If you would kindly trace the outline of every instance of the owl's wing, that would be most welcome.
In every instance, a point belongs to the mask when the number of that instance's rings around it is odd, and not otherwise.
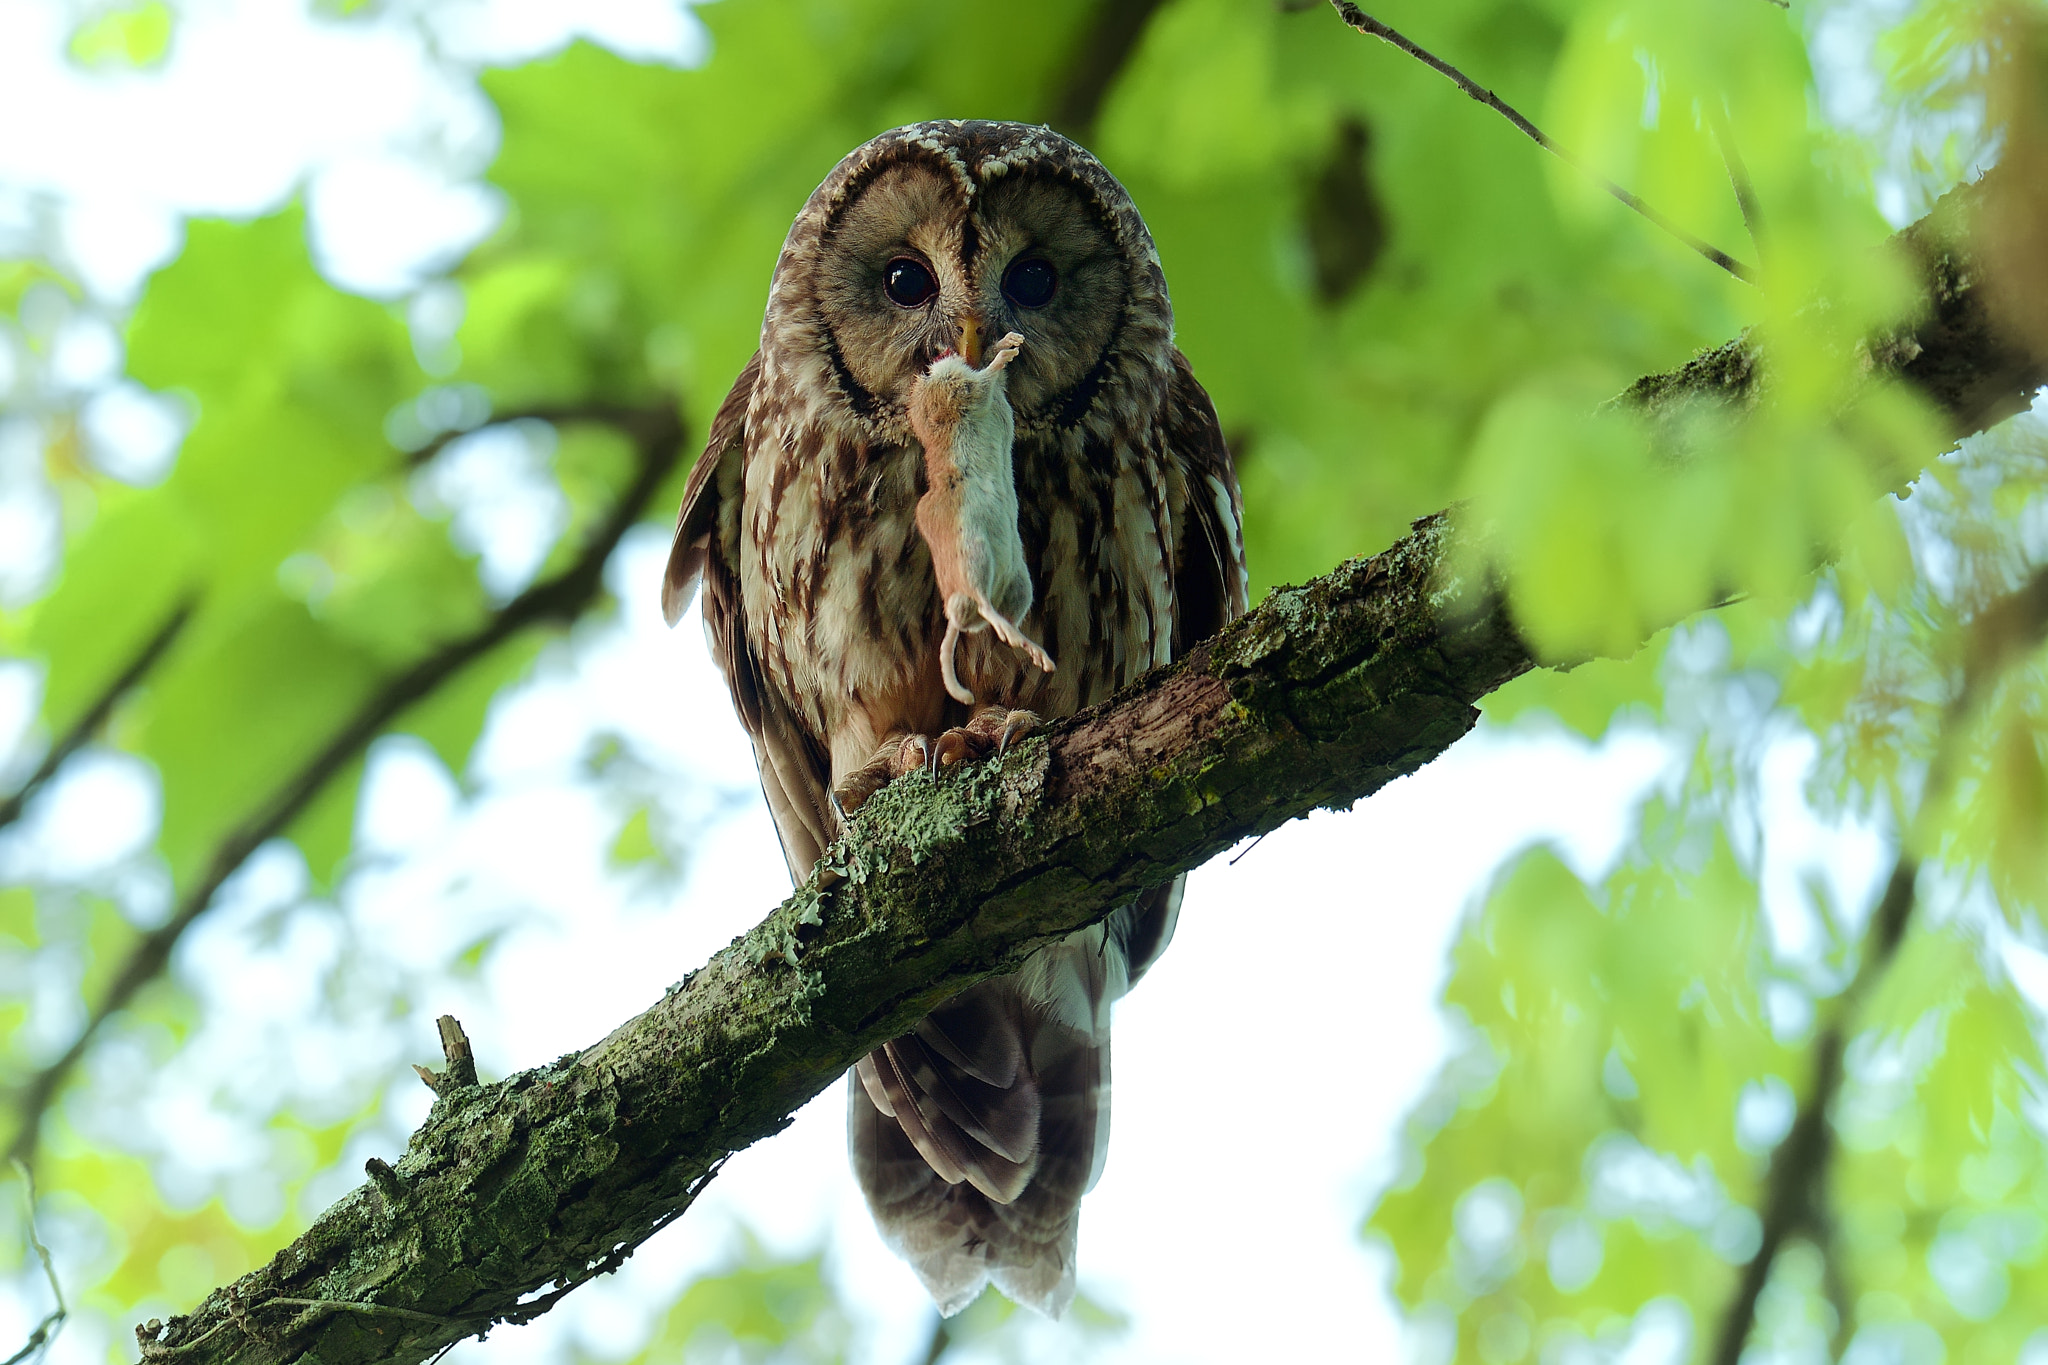
[[[705,450],[687,481],[663,586],[663,611],[671,626],[681,618],[702,583],[705,633],[714,659],[726,678],[738,716],[753,741],[764,793],[794,879],[805,877],[829,840],[829,759],[824,748],[773,689],[764,686],[762,672],[749,647],[739,583],[739,526],[748,410],[762,365],[758,351],[745,367],[713,419]]]
[[[1210,398],[1194,376],[1188,361],[1176,348],[1173,352],[1174,371],[1167,407],[1168,454],[1183,482],[1185,502],[1179,522],[1183,528],[1175,566],[1176,617],[1173,653],[1176,658],[1248,609],[1248,583],[1242,532],[1242,503],[1233,463]]]
[[[758,350],[743,370],[714,417],[705,448],[687,480],[664,580],[662,602],[667,623],[673,627],[687,610],[704,574],[723,520],[736,530],[739,481],[744,459],[746,417],[762,362]],[[722,557],[736,573],[732,559],[737,549],[737,535],[722,537]]]
[[[1169,477],[1167,490],[1180,531],[1173,564],[1175,615],[1172,655],[1177,658],[1248,609],[1248,585],[1242,533],[1242,503],[1233,464],[1212,403],[1177,347],[1172,353],[1174,369],[1166,412]],[[1110,930],[1124,944],[1129,985],[1134,986],[1165,950],[1176,927],[1184,877],[1149,892],[1111,918]]]

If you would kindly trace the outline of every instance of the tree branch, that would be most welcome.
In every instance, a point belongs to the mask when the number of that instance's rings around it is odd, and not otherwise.
[[[1944,710],[1915,820],[1905,833],[1884,893],[1873,913],[1854,977],[1834,1003],[1829,1022],[1814,1043],[1814,1076],[1794,1123],[1773,1156],[1761,1220],[1762,1236],[1722,1320],[1711,1362],[1715,1365],[1738,1365],[1754,1325],[1757,1303],[1784,1241],[1805,1232],[1830,1250],[1836,1244],[1828,1193],[1835,1142],[1828,1115],[1842,1082],[1848,1033],[1864,1001],[1895,957],[1914,910],[1921,852],[1932,840],[1930,821],[1951,788],[1965,730],[1980,701],[2012,662],[2035,650],[2048,635],[2048,570],[2039,571],[2024,585],[1977,615],[1968,632],[1962,678]],[[1847,1321],[1837,1323],[1837,1335],[1847,1331]],[[1840,1275],[1830,1254],[1830,1274]]]
[[[492,1086],[446,1087],[389,1180],[365,1185],[235,1292],[252,1314],[277,1297],[378,1303],[459,1323],[393,1322],[377,1337],[353,1317],[268,1326],[261,1334],[222,1328],[234,1314],[225,1290],[145,1344],[146,1361],[205,1340],[190,1360],[422,1360],[447,1343],[526,1313],[526,1297],[621,1262],[659,1224],[683,1210],[720,1158],[774,1131],[865,1050],[903,1031],[955,989],[1015,966],[1034,946],[1075,929],[1242,838],[1324,805],[1345,806],[1435,756],[1473,725],[1472,701],[1531,665],[1488,589],[1446,592],[1441,576],[1455,533],[1440,515],[1386,553],[1273,597],[1257,611],[1110,705],[1015,747],[1001,765],[898,780],[874,796],[804,889],[647,1012],[589,1050]]]
[[[1922,219],[1895,234],[1888,243],[1921,282],[1922,312],[1916,319],[1866,343],[1866,357],[1871,373],[1903,380],[1945,420],[1952,439],[1975,433],[2027,409],[2048,376],[2048,364],[1996,324],[1989,305],[1996,287],[1970,246],[1986,204],[1997,195],[2006,172],[1994,169],[1981,180],[1952,190]],[[1755,333],[1749,332],[1698,355],[1677,370],[1640,379],[1616,400],[1660,421],[1680,415],[1688,404],[1710,397],[1741,409],[1756,403],[1765,392],[1763,350]]]
[[[1760,269],[1767,267],[1766,253],[1763,242],[1762,211],[1746,166],[1734,138],[1733,130],[1724,110],[1708,104],[1707,114],[1714,139],[1721,157],[1748,234],[1757,253]]]
[[[49,751],[40,765],[14,794],[0,800],[0,828],[4,828],[20,818],[30,798],[47,783],[71,756],[98,734],[122,699],[151,673],[186,627],[197,605],[197,597],[187,597],[174,608],[167,618]]]
[[[30,1161],[39,1141],[41,1120],[58,1091],[108,1021],[166,968],[175,945],[208,909],[223,883],[264,843],[282,833],[386,727],[465,668],[532,625],[572,621],[599,598],[605,561],[627,530],[639,520],[650,498],[680,464],[685,432],[672,404],[661,402],[620,419],[608,412],[590,419],[627,426],[641,454],[633,480],[571,565],[522,593],[491,614],[469,635],[449,642],[381,686],[215,848],[200,879],[184,891],[168,921],[139,938],[68,1050],[21,1085],[15,1105],[19,1125],[9,1145],[9,1158]]]
[[[617,1266],[657,1228],[683,1212],[727,1155],[773,1133],[867,1050],[904,1031],[941,1001],[1237,842],[1320,807],[1343,808],[1430,760],[1473,726],[1476,700],[1535,664],[1491,584],[1454,578],[1464,533],[1438,514],[1386,551],[1272,596],[1250,614],[1101,707],[1049,727],[994,763],[898,780],[872,797],[805,886],[742,938],[597,1045],[493,1085],[446,1086],[400,1161],[333,1207],[272,1262],[144,1339],[144,1356],[258,1364],[316,1356],[328,1365],[420,1361],[464,1336],[532,1316],[592,1275]],[[1964,253],[1930,233],[1921,247],[1933,300],[1925,323],[1871,348],[1876,369],[1939,380],[1928,392],[1959,432],[2019,406],[2044,377],[2041,363],[1996,340]],[[1753,404],[1763,369],[1746,340],[1630,391],[1653,408],[1689,397]],[[281,1299],[383,1304],[460,1326],[394,1318],[380,1336],[355,1315],[296,1319],[251,1332],[222,1326]]]

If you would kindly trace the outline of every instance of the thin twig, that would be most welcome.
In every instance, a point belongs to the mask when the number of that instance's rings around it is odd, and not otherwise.
[[[2048,639],[2048,569],[1980,614],[1970,627],[1961,681],[1944,710],[1917,813],[1906,831],[1885,891],[1870,921],[1855,975],[1835,1003],[1831,1021],[1815,1038],[1813,1080],[1791,1130],[1773,1155],[1763,1212],[1761,1240],[1723,1317],[1711,1360],[1714,1365],[1738,1365],[1754,1324],[1758,1300],[1785,1240],[1804,1232],[1829,1249],[1836,1245],[1826,1193],[1835,1139],[1827,1116],[1840,1089],[1848,1031],[1861,1005],[1894,958],[1910,922],[1920,866],[1917,851],[1929,843],[1928,826],[1952,784],[1966,726],[1980,701],[2009,665]],[[1837,1335],[1847,1333],[1849,1323],[1837,1322]]]
[[[25,1345],[0,1365],[19,1365],[44,1351],[54,1340],[69,1315],[50,1251],[41,1240],[37,1231],[33,1174],[25,1163],[16,1159],[12,1164],[23,1182],[25,1202],[26,1237],[42,1266],[54,1300],[55,1306],[31,1333]]]
[[[531,625],[576,619],[600,594],[604,566],[614,548],[680,460],[685,432],[672,404],[660,403],[630,413],[630,424],[608,415],[592,418],[627,427],[638,443],[642,457],[633,481],[574,563],[552,578],[531,587],[491,615],[472,634],[449,643],[384,684],[310,757],[217,846],[203,876],[184,893],[171,917],[136,943],[70,1048],[25,1083],[16,1106],[20,1124],[10,1146],[10,1156],[26,1159],[36,1150],[41,1119],[62,1083],[78,1064],[107,1020],[164,970],[177,943],[208,908],[219,889],[262,844],[282,833],[384,728],[468,666]]]
[[[1747,231],[1761,264],[1766,254],[1762,238],[1762,213],[1754,188],[1724,112],[1710,105],[1708,115],[1711,131],[1723,161]]]
[[[638,1250],[638,1242],[620,1241],[595,1265],[587,1266],[579,1273],[557,1280],[553,1291],[535,1300],[519,1305],[495,1321],[515,1326],[523,1326],[543,1315],[570,1292],[598,1276],[616,1272]],[[727,1152],[718,1157],[687,1186],[682,1203],[653,1220],[646,1235],[650,1237],[669,1226],[689,1208],[734,1154]]]
[[[948,1321],[945,1317],[934,1314],[932,1326],[921,1365],[938,1365],[953,1344]]]
[[[1754,269],[1691,233],[1628,190],[1598,174],[1582,160],[1550,138],[1513,107],[1460,71],[1383,23],[1359,10],[1350,0],[1330,0],[1344,22],[1357,32],[1382,39],[1445,76],[1470,98],[1495,110],[1541,147],[1603,186],[1611,196],[1730,274],[1748,284],[1758,282]]]
[[[17,821],[32,796],[53,777],[66,760],[92,739],[105,724],[120,701],[156,667],[189,622],[198,603],[195,595],[182,600],[153,634],[58,741],[53,745],[41,764],[19,789],[0,801],[0,829]]]
[[[138,1342],[140,1353],[144,1361],[155,1361],[169,1359],[192,1352],[226,1329],[238,1325],[234,1317],[224,1317],[212,1327],[191,1341],[173,1345],[162,1344],[157,1338],[138,1331]]]
[[[1713,1365],[1737,1365],[1754,1323],[1756,1307],[1776,1259],[1785,1242],[1800,1232],[1815,1230],[1825,1216],[1825,1186],[1835,1139],[1826,1115],[1839,1088],[1844,1040],[1838,1023],[1823,1030],[1815,1041],[1813,1082],[1789,1132],[1772,1155],[1758,1248],[1745,1267],[1735,1294],[1725,1312],[1712,1357]],[[1891,886],[1900,885],[1902,868],[1895,868]],[[1907,903],[1911,901],[1911,880],[1906,880]]]

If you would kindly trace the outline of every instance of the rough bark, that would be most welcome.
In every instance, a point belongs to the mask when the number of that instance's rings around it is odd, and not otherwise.
[[[396,1165],[371,1162],[371,1178],[266,1266],[210,1296],[192,1315],[139,1329],[144,1360],[412,1362],[495,1324],[535,1318],[577,1284],[617,1265],[654,1231],[683,1212],[726,1155],[773,1133],[865,1051],[902,1031],[952,992],[1014,965],[1035,946],[1096,920],[1143,888],[1317,807],[1345,807],[1436,756],[1473,726],[1476,700],[1535,664],[1489,583],[1455,578],[1462,532],[1438,514],[1386,551],[1271,598],[1218,636],[1103,706],[1027,740],[1000,763],[897,782],[873,797],[806,886],[652,1007],[585,1051],[487,1087],[444,1079],[431,1115]],[[2043,379],[2043,365],[2002,341],[1985,318],[1984,287],[1946,220],[1930,220],[1900,235],[1929,282],[1926,320],[1868,347],[1873,367],[1915,383],[1962,435],[2018,409]],[[1625,398],[1656,413],[1682,400],[1763,401],[1765,364],[1747,337],[1635,386]],[[1937,213],[1968,208],[1969,193]]]

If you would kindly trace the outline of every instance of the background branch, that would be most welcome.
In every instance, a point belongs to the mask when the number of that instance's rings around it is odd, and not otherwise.
[[[1061,66],[1066,77],[1051,101],[1048,122],[1060,132],[1078,141],[1086,142],[1105,98],[1141,39],[1147,23],[1160,6],[1162,0],[1103,0],[1081,31],[1069,60]]]
[[[53,1298],[53,1307],[30,1333],[24,1345],[0,1365],[19,1365],[38,1356],[47,1349],[68,1318],[68,1310],[50,1252],[40,1238],[36,1225],[37,1212],[33,1173],[26,1164],[17,1160],[12,1163],[23,1184],[26,1238],[42,1269]]]
[[[1871,918],[1854,977],[1834,1003],[1829,1023],[1818,1033],[1813,1048],[1813,1076],[1793,1125],[1773,1156],[1761,1218],[1762,1236],[1722,1320],[1711,1360],[1714,1365],[1738,1365],[1754,1324],[1758,1300],[1785,1240],[1802,1233],[1812,1237],[1829,1256],[1831,1275],[1840,1276],[1828,1191],[1835,1140],[1828,1116],[1844,1077],[1845,1049],[1858,1011],[1895,957],[1915,907],[1920,849],[1929,844],[1931,818],[1951,788],[1965,733],[1976,708],[2007,667],[2038,647],[2048,635],[2048,569],[2043,569],[2022,586],[1978,615],[1968,632],[1965,664],[1959,684],[1944,710],[1915,819],[1902,834],[1900,850],[1882,896]],[[1848,1321],[1837,1322],[1837,1335],[1848,1333]]]
[[[1345,807],[1441,753],[1476,722],[1474,701],[1535,664],[1490,582],[1456,579],[1466,535],[1439,514],[1386,551],[1274,595],[1219,635],[1100,707],[1048,728],[996,763],[900,780],[875,795],[801,890],[652,1007],[592,1047],[490,1086],[448,1086],[390,1171],[337,1204],[273,1261],[170,1323],[151,1345],[199,1361],[272,1362],[316,1356],[328,1365],[419,1360],[495,1322],[521,1320],[626,1257],[657,1228],[683,1213],[726,1155],[775,1132],[854,1060],[972,982],[1011,968],[1038,945],[1095,921],[1145,888],[1317,807]],[[1962,248],[1928,235],[1930,309],[1922,325],[1871,349],[1878,370],[1941,379],[1927,394],[1958,428],[2023,400],[2042,381],[2041,363],[1995,340]],[[1655,406],[1691,399],[1754,403],[1764,369],[1745,339],[1730,357],[1638,383],[1632,400]],[[221,1326],[278,1298],[381,1304],[462,1324],[459,1330],[412,1319],[374,1336],[358,1315],[334,1314],[260,1335]]]
[[[264,842],[283,833],[329,784],[393,721],[468,666],[531,625],[572,621],[599,598],[604,565],[621,538],[642,516],[649,500],[679,465],[685,437],[682,422],[671,402],[664,401],[617,416],[600,409],[577,410],[584,420],[615,422],[634,436],[639,456],[634,477],[573,563],[552,577],[534,585],[491,614],[472,633],[452,641],[389,680],[366,699],[317,752],[284,779],[215,849],[202,876],[179,897],[169,919],[137,940],[71,1045],[58,1058],[24,1081],[14,1102],[18,1123],[7,1154],[17,1160],[31,1160],[40,1138],[41,1118],[106,1023],[164,970],[178,941],[207,910],[221,887]]]
[[[1359,33],[1380,38],[1445,76],[1470,98],[1494,110],[1548,152],[1601,185],[1614,198],[1731,275],[1747,283],[1757,283],[1755,270],[1690,232],[1623,187],[1599,175],[1574,154],[1562,147],[1513,107],[1459,70],[1382,22],[1360,11],[1350,0],[1330,0],[1343,22]]]
[[[1721,157],[1748,234],[1758,255],[1760,266],[1764,265],[1765,251],[1762,236],[1762,212],[1753,184],[1734,138],[1733,131],[1725,111],[1710,104],[1707,113],[1715,143]]]
[[[18,820],[32,796],[47,783],[71,756],[98,734],[122,699],[145,679],[168,652],[191,618],[197,605],[197,597],[187,597],[174,608],[159,628],[105,687],[62,737],[55,742],[38,767],[14,794],[0,800],[0,830]]]
[[[934,1312],[932,1316],[932,1324],[926,1345],[922,1365],[937,1365],[952,1345],[952,1338],[947,1319]]]
[[[635,406],[613,403],[591,402],[570,404],[547,404],[495,413],[476,425],[442,431],[407,453],[406,466],[413,469],[428,463],[451,443],[480,432],[530,421],[559,425],[604,425],[614,427],[643,442],[655,436],[665,419],[659,406]]]

